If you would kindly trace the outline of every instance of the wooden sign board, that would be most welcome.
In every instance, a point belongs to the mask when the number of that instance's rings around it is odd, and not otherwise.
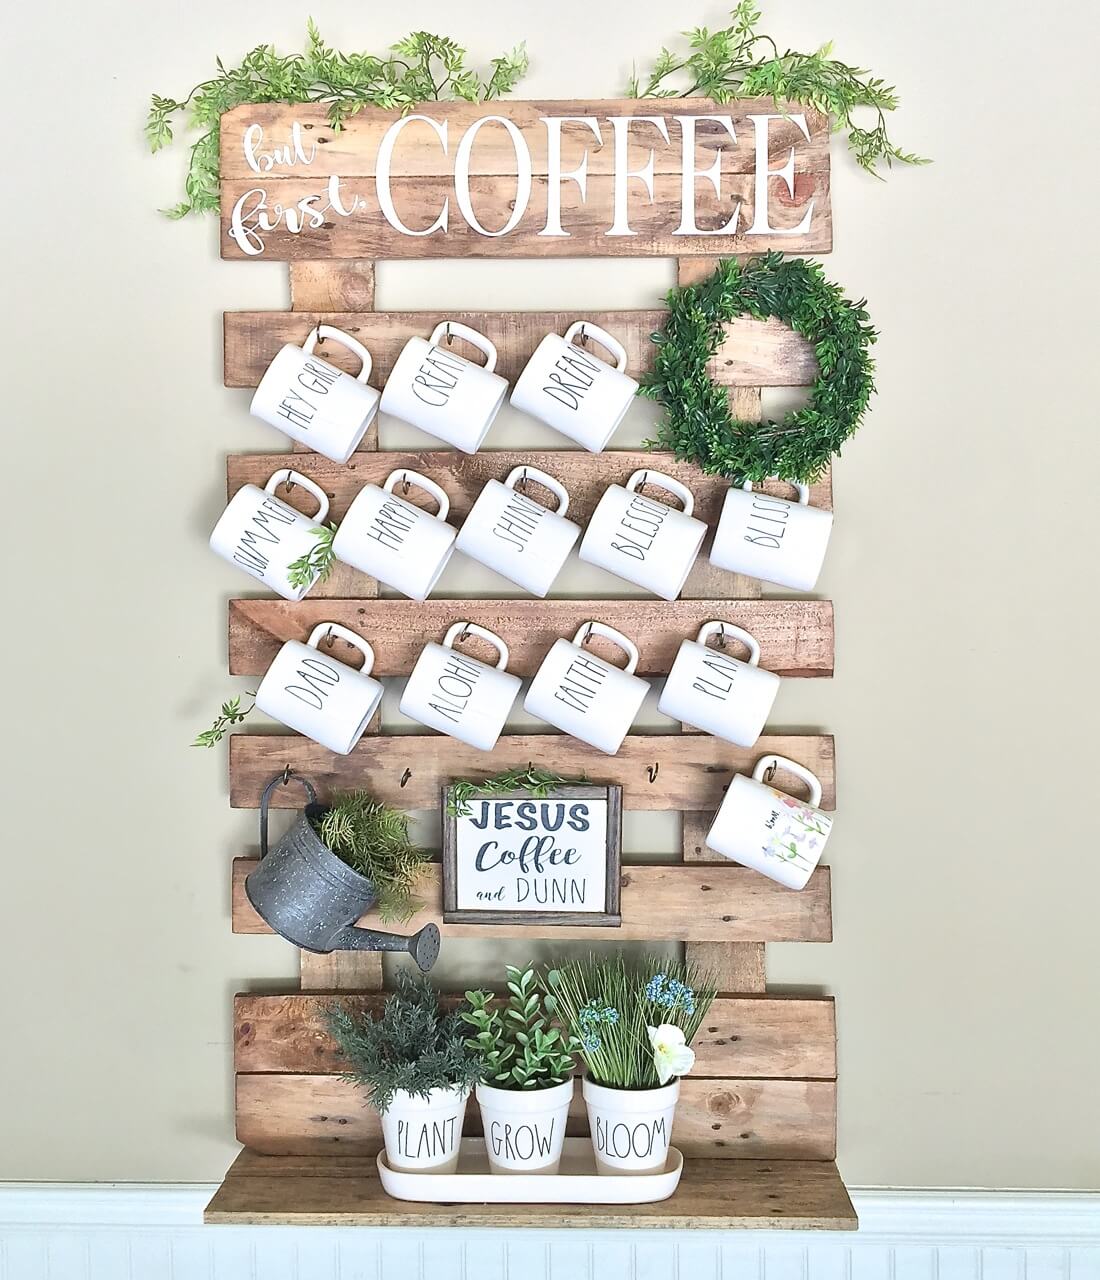
[[[791,252],[827,252],[832,247],[828,117],[800,106],[753,98],[722,105],[704,98],[596,101],[430,102],[407,112],[367,108],[333,131],[324,105],[253,104],[225,113],[221,126],[221,250],[223,257],[277,259],[455,257],[580,257],[719,255],[776,249]]]
[[[617,786],[578,785],[557,787],[542,798],[525,791],[472,797],[457,814],[451,787],[443,791],[443,921],[447,923],[522,924],[620,926],[621,828],[622,790]]]

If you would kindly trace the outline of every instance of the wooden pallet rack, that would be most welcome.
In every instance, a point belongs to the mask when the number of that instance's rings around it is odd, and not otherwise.
[[[432,809],[451,778],[480,778],[531,759],[561,774],[620,784],[625,809],[678,811],[682,816],[682,861],[636,864],[624,856],[621,929],[442,924],[438,875],[424,886],[425,907],[409,930],[434,919],[447,945],[471,937],[678,941],[721,975],[721,992],[696,1040],[697,1068],[683,1083],[673,1138],[687,1157],[681,1186],[669,1202],[638,1206],[415,1204],[389,1200],[379,1185],[372,1158],[382,1144],[377,1119],[339,1075],[343,1063],[323,1024],[322,1006],[334,998],[373,1008],[382,1000],[382,959],[371,953],[302,954],[298,991],[239,993],[233,1007],[237,1137],[244,1147],[206,1211],[208,1223],[355,1225],[852,1229],[857,1220],[836,1166],[836,1025],[833,999],[773,995],[765,990],[765,943],[831,940],[831,878],[823,867],[798,894],[707,852],[702,839],[730,776],[770,750],[801,760],[822,778],[825,809],[835,805],[834,743],[829,735],[771,733],[749,752],[694,732],[634,733],[612,759],[560,734],[506,734],[490,756],[431,733],[392,735],[377,721],[350,756],[340,758],[299,736],[244,733],[230,739],[230,804],[255,809],[264,781],[288,765],[327,790],[356,785],[405,810]],[[300,342],[315,322],[330,323],[360,338],[374,355],[374,383],[381,386],[406,337],[427,334],[446,313],[374,311],[374,258],[636,254],[679,257],[679,279],[687,283],[713,270],[715,257],[765,248],[818,252],[830,249],[828,121],[807,112],[807,139],[786,119],[773,120],[768,165],[777,172],[792,147],[792,180],[765,177],[775,226],[795,226],[811,198],[820,214],[810,234],[680,239],[668,233],[668,206],[682,195],[683,156],[656,154],[652,195],[639,235],[610,243],[564,185],[561,197],[579,221],[571,240],[539,241],[523,228],[510,240],[479,237],[453,225],[448,237],[399,237],[375,215],[330,219],[307,238],[278,227],[265,236],[264,256],[289,261],[292,311],[226,313],[224,375],[227,387],[253,388],[283,342]],[[380,599],[376,583],[344,565],[300,603],[247,597],[229,602],[228,663],[233,675],[259,676],[284,639],[303,639],[319,620],[337,620],[369,637],[376,651],[376,675],[407,676],[423,642],[464,617],[506,635],[517,675],[530,676],[551,642],[594,615],[628,631],[640,649],[639,675],[665,674],[680,641],[713,616],[735,621],[759,639],[764,666],[788,678],[828,678],[833,672],[833,610],[825,600],[761,598],[761,584],[709,568],[704,553],[680,600],[429,600]],[[303,452],[231,456],[226,467],[229,494],[290,464],[324,487],[337,521],[360,486],[408,464],[444,485],[459,523],[484,483],[525,462],[557,475],[571,492],[571,516],[583,524],[603,489],[645,465],[675,474],[694,491],[699,517],[714,525],[726,483],[652,451],[486,451],[470,457],[447,450],[379,452],[374,431],[346,467]],[[223,255],[245,256],[229,234],[233,204],[258,185],[288,206],[334,174],[361,185],[376,179],[376,143],[398,114],[367,110],[333,135],[321,109],[272,105],[240,108],[222,118]],[[804,386],[816,375],[813,354],[797,336],[771,321],[731,325],[711,368],[741,417],[759,415],[762,386]],[[516,103],[492,104],[528,137],[548,112],[573,120],[561,133],[571,147],[589,144],[588,212],[611,206],[611,146],[596,146],[577,118],[653,114],[654,103]],[[772,103],[739,104],[737,143],[709,120],[714,104],[684,100],[660,106],[671,117],[697,113],[695,165],[701,174],[719,150],[732,177],[727,199],[758,200],[758,157],[742,125],[751,112],[776,112]],[[499,348],[498,372],[514,379],[540,338],[578,318],[571,312],[463,312]],[[515,183],[515,156],[486,128],[470,184],[487,222],[508,218],[502,179]],[[421,144],[395,160],[390,183],[418,208],[438,192],[447,157]],[[625,342],[634,372],[648,367],[659,310],[584,313]],[[316,155],[306,178],[292,162],[258,176],[241,162],[243,132],[257,125],[276,155],[291,156],[295,121]],[[266,932],[242,891],[254,852],[245,850],[232,864],[232,929],[245,935]],[[469,104],[431,104],[456,137],[487,109]],[[536,213],[546,213],[548,156],[533,141]],[[698,185],[700,222],[730,214],[704,181]],[[811,495],[815,505],[832,507],[828,475]],[[635,169],[646,158],[632,139],[625,157]],[[570,1131],[586,1132],[579,1106]]]

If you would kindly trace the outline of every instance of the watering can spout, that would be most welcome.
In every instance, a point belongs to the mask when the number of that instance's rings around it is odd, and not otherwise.
[[[436,924],[428,924],[417,933],[409,937],[353,926],[344,927],[333,941],[331,950],[357,950],[399,952],[407,951],[413,958],[421,971],[426,972],[432,968],[438,956],[440,948],[440,934]]]

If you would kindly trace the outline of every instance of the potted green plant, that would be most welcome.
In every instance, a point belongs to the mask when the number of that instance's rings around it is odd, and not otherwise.
[[[558,1170],[573,1091],[574,1054],[580,1042],[551,1023],[557,1006],[554,996],[540,991],[534,968],[506,967],[508,999],[495,1001],[491,993],[478,990],[465,992],[468,1006],[460,1015],[474,1031],[466,1046],[481,1059],[484,1069],[476,1087],[490,1168],[493,1173],[555,1174]]]
[[[579,1040],[578,1054],[587,1069],[582,1086],[598,1173],[605,1174],[645,1174],[663,1170],[667,1160],[680,1079],[695,1063],[691,1046],[717,990],[711,976],[692,965],[648,957],[628,966],[621,957],[590,957],[574,960],[547,974],[545,986],[567,1031]]]
[[[365,1092],[367,1101],[381,1116],[387,1163],[392,1169],[407,1172],[453,1173],[457,1166],[465,1110],[471,1088],[484,1070],[479,1055],[468,1046],[464,1026],[458,1010],[444,1011],[428,979],[402,971],[396,991],[388,996],[378,1017],[333,1005],[327,1012],[328,1026],[349,1065],[344,1077]]]

